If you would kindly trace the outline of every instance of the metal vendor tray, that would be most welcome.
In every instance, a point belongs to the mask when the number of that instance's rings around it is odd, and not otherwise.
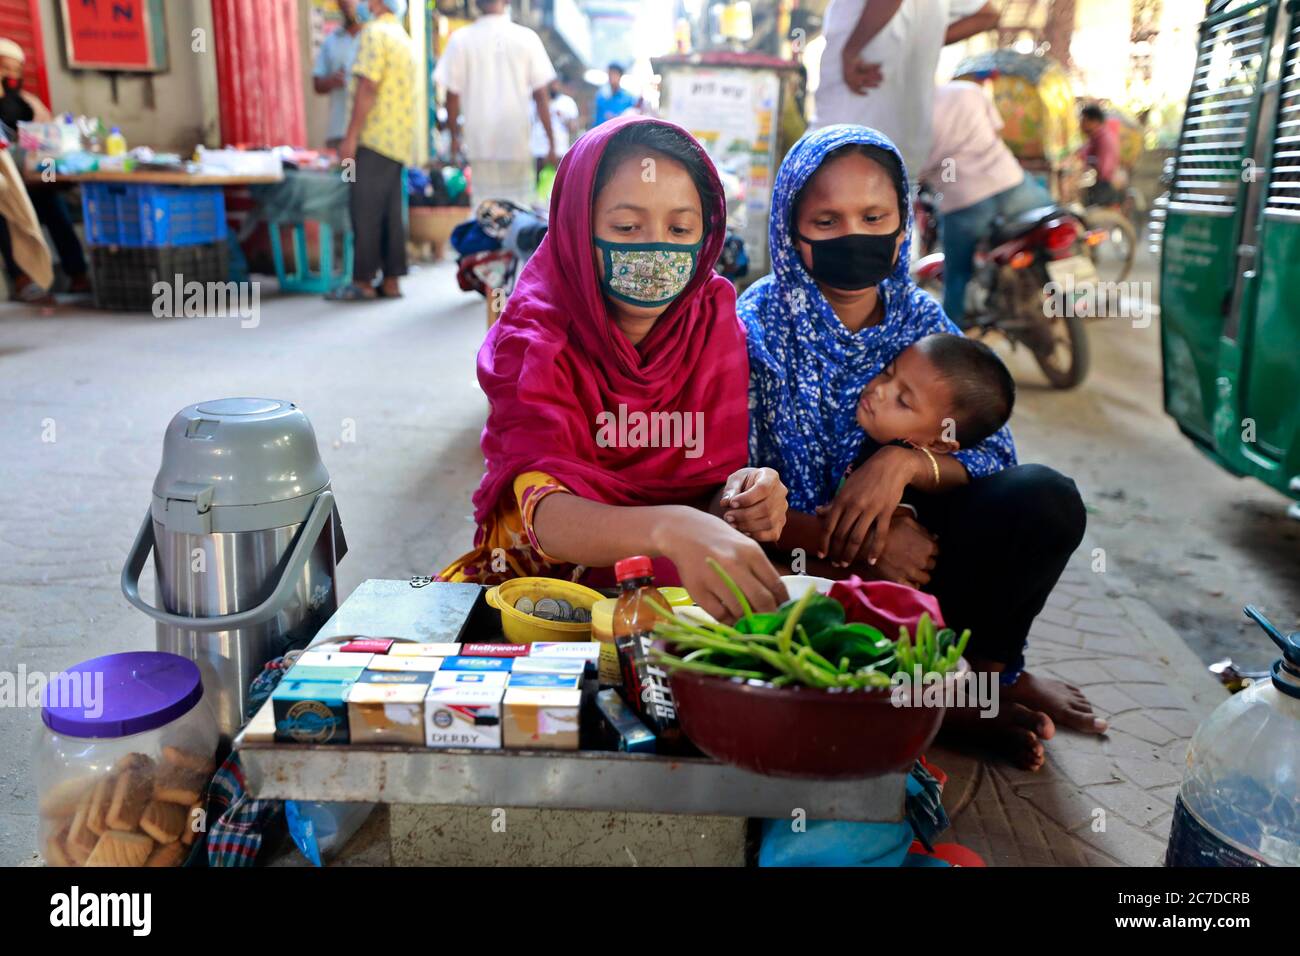
[[[862,780],[814,781],[763,776],[706,759],[601,751],[443,750],[410,747],[292,744],[273,742],[250,729],[267,724],[263,712],[235,740],[252,794],[257,798],[426,805],[594,810],[788,819],[797,808],[810,819],[895,822],[903,819],[906,773],[898,773]],[[347,599],[314,640],[313,647],[353,635],[425,641],[500,640],[482,601],[468,601],[447,586],[416,581],[366,581]],[[469,617],[462,630],[457,619]]]

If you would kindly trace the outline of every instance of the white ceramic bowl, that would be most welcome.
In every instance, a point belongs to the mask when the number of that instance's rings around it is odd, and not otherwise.
[[[827,595],[835,582],[823,577],[804,575],[785,575],[780,578],[785,585],[791,602],[797,600],[810,589],[816,590],[819,594]]]

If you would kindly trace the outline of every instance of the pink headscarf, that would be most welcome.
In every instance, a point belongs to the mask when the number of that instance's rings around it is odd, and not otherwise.
[[[478,355],[478,378],[491,406],[481,442],[487,469],[474,498],[476,520],[482,524],[517,475],[532,470],[548,473],[580,497],[613,505],[628,506],[694,502],[722,484],[731,473],[746,464],[748,431],[748,364],[744,330],[736,315],[733,285],[712,272],[725,240],[725,203],[715,169],[702,148],[680,128],[655,118],[629,117],[608,121],[580,138],[561,161],[552,193],[549,233],[522,272],[501,318],[489,333]],[[638,347],[633,347],[606,312],[593,251],[593,187],[600,161],[613,136],[633,123],[655,123],[679,130],[700,154],[719,200],[704,212],[708,229],[694,276]],[[605,410],[617,415],[621,404],[630,412],[703,414],[702,455],[688,459],[683,448],[599,447],[597,415]]]

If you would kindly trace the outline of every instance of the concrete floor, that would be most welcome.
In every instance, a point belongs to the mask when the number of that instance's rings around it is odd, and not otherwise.
[[[0,399],[10,412],[0,418],[0,671],[53,671],[98,654],[153,646],[153,626],[127,605],[117,588],[121,565],[148,503],[165,425],[177,409],[219,395],[258,395],[293,399],[312,417],[352,549],[339,570],[344,595],[365,578],[429,573],[466,548],[472,533],[469,498],[482,468],[477,442],[487,406],[474,380],[474,355],[484,333],[484,301],[457,290],[451,265],[441,263],[411,276],[404,300],[344,306],[306,297],[276,299],[268,283],[257,328],[241,328],[238,319],[169,319],[94,312],[67,306],[43,314],[15,304],[0,308]],[[1013,356],[1023,389],[1014,424],[1023,459],[1044,461],[1076,476],[1092,511],[1090,532],[1149,604],[1207,661],[1228,654],[1255,665],[1272,660],[1263,636],[1237,627],[1242,602],[1265,605],[1283,626],[1295,626],[1300,603],[1300,529],[1284,519],[1285,499],[1255,483],[1231,479],[1193,450],[1161,412],[1156,328],[1137,330],[1117,321],[1092,325],[1093,374],[1082,389],[1063,394],[1036,387],[1037,373]],[[36,822],[30,756],[40,716],[32,709],[0,707],[0,866],[31,860]],[[342,442],[348,419],[354,423],[355,442]],[[42,441],[52,419],[55,441]]]

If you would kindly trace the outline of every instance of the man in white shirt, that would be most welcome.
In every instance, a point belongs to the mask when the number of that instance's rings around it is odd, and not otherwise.
[[[357,18],[357,0],[337,0],[342,23],[324,39],[314,65],[313,84],[315,93],[329,96],[330,117],[325,142],[326,148],[337,149],[346,133],[349,121],[351,101],[350,91],[352,67],[356,57],[362,25]]]
[[[831,0],[822,24],[826,42],[816,100],[815,128],[844,122],[872,127],[888,135],[898,146],[909,170],[917,170],[927,157],[931,135],[932,98],[941,47],[996,27],[1000,16],[988,0]]]
[[[576,132],[579,110],[573,98],[563,91],[558,79],[549,84],[548,91],[551,126],[554,137],[554,150],[556,157],[561,158],[567,152]],[[547,165],[551,146],[539,116],[535,102],[531,107],[532,120],[530,142],[538,173]]]
[[[481,15],[476,22],[453,33],[436,67],[434,80],[446,90],[447,121],[451,131],[453,157],[461,154],[462,142],[471,166],[475,199],[508,199],[527,206],[533,194],[536,174],[530,139],[532,101],[547,139],[547,161],[558,162],[547,87],[557,76],[538,34],[510,21],[505,0],[475,0]],[[463,138],[459,121],[464,114]]]

